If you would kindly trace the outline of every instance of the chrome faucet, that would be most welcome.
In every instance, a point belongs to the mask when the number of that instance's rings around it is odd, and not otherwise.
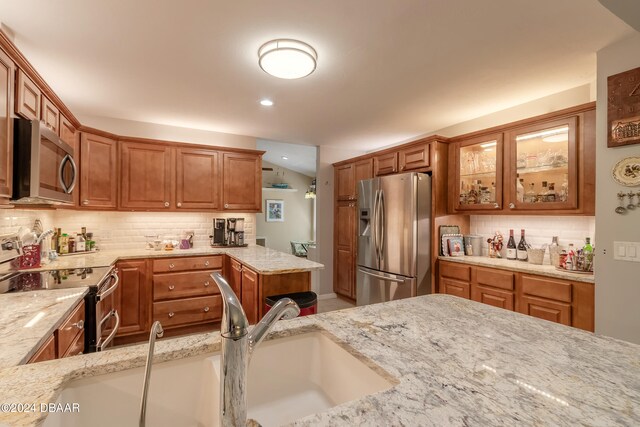
[[[223,300],[223,310],[221,324],[221,362],[220,395],[220,426],[225,427],[245,426],[247,421],[247,375],[249,362],[253,352],[264,338],[277,320],[297,317],[301,311],[298,306],[290,297],[279,300],[255,326],[248,332],[249,323],[239,300],[225,279],[217,271],[210,275],[219,287]]]
[[[161,338],[163,335],[164,331],[159,321],[155,321],[152,325],[150,333],[149,346],[145,369],[145,376],[143,382],[143,388],[140,408],[139,427],[145,427],[146,421],[146,411],[148,392],[154,349],[156,337]]]

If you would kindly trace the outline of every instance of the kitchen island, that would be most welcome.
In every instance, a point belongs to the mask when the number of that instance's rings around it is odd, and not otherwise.
[[[448,295],[430,295],[278,322],[270,339],[316,330],[332,335],[346,349],[369,365],[377,367],[395,379],[397,386],[298,420],[294,425],[365,425],[369,426],[388,425],[562,425],[640,425],[640,346]],[[39,403],[55,402],[64,386],[71,380],[143,366],[147,345],[137,345],[89,355],[0,370],[0,403]],[[159,341],[156,346],[156,363],[220,350],[220,333],[208,333]],[[46,413],[0,413],[0,422],[13,426],[38,425]]]

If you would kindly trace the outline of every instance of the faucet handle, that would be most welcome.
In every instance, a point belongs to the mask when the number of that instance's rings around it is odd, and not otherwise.
[[[221,323],[221,337],[236,339],[247,335],[248,331],[249,323],[243,309],[240,301],[228,283],[219,272],[214,272],[210,275],[220,290],[222,296],[223,308]]]

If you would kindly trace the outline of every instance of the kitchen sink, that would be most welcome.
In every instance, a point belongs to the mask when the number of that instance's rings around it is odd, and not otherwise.
[[[371,368],[337,343],[325,332],[316,331],[263,342],[252,356],[248,377],[248,417],[256,420],[264,426],[281,425],[355,399],[391,388],[396,383],[390,377]],[[216,353],[155,364],[152,371],[147,414],[147,426],[218,426],[220,356]],[[58,398],[57,403],[79,403],[80,413],[52,413],[47,418],[43,426],[54,427],[136,425],[138,420],[141,389],[144,372],[143,367],[70,382]]]

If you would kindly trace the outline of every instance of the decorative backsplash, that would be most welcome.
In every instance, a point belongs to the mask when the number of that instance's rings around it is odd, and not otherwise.
[[[62,228],[63,232],[72,233],[80,232],[81,227],[86,226],[88,231],[94,233],[94,237],[100,249],[131,249],[144,248],[146,240],[145,235],[155,235],[171,237],[180,237],[187,229],[195,232],[194,247],[201,247],[210,245],[209,236],[212,232],[212,218],[218,218],[241,217],[245,218],[245,242],[249,244],[255,244],[255,213],[243,213],[159,212],[98,212],[65,210],[47,211],[11,209],[0,210],[0,234],[15,232],[21,226],[32,227],[36,217],[41,220],[45,229],[55,227]]]
[[[527,242],[535,247],[551,243],[552,236],[558,236],[560,246],[567,247],[571,242],[578,248],[582,248],[585,237],[590,237],[592,244],[596,247],[595,236],[595,217],[591,216],[523,216],[475,215],[470,215],[470,230],[471,234],[483,236],[485,240],[494,235],[496,230],[500,231],[505,239],[505,246],[508,239],[510,229],[514,229],[514,234],[517,244],[520,238],[520,229],[524,228]],[[483,255],[488,255],[488,248],[486,245],[483,249]],[[545,256],[545,263],[549,263],[548,250]]]

